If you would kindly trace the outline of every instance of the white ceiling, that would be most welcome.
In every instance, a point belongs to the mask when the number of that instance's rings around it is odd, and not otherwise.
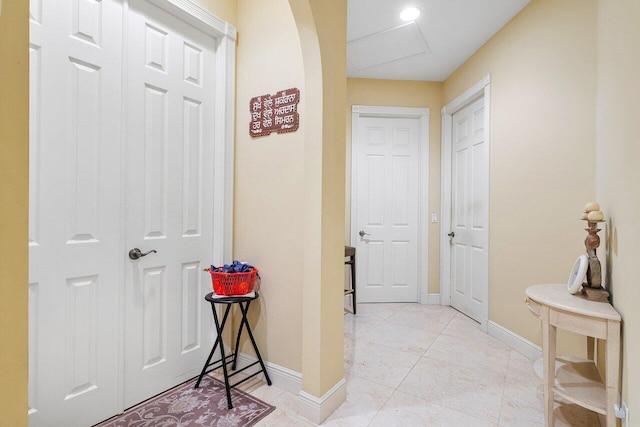
[[[521,10],[528,4],[531,0],[348,0],[347,58],[348,76],[353,77],[408,80],[443,81]],[[400,19],[400,11],[409,6],[417,7],[422,12],[415,22],[408,23]]]

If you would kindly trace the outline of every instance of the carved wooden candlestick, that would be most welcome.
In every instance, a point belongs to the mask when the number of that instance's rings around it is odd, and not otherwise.
[[[597,233],[602,230],[598,228],[598,223],[604,220],[594,221],[587,220],[589,226],[585,230],[588,234],[585,240],[585,245],[588,258],[588,266],[586,276],[587,282],[583,284],[582,293],[590,300],[608,302],[609,293],[602,286],[602,278],[601,265],[596,253],[596,251],[600,244],[600,238]]]

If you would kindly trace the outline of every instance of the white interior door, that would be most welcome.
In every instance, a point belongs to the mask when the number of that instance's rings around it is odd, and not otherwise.
[[[128,23],[130,45],[128,53],[127,157],[128,165],[126,244],[127,250],[137,247],[145,252],[153,249],[158,252],[136,260],[127,260],[125,300],[126,312],[125,405],[130,406],[196,375],[202,367],[211,345],[211,314],[202,298],[211,286],[207,275],[201,271],[213,260],[213,164],[214,70],[214,39],[186,25],[171,15],[144,1],[132,1]]]
[[[488,189],[489,170],[488,165],[488,147],[485,130],[484,97],[477,100],[453,114],[452,121],[452,136],[451,231],[455,234],[450,238],[451,246],[451,306],[480,322],[487,321],[488,307]]]
[[[113,415],[118,409],[119,318],[121,209],[121,85],[122,5],[116,1],[35,1],[31,2],[30,31],[30,159],[29,298],[29,421],[31,426],[87,426]]]
[[[351,227],[356,229],[357,282],[358,302],[416,302],[418,298],[418,254],[419,164],[420,122],[419,118],[371,117],[361,116],[358,121],[356,148],[354,152],[354,175],[352,181],[353,191],[356,196],[352,208],[356,210],[355,223]]]

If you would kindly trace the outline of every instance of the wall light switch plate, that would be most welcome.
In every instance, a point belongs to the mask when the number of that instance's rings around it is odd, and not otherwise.
[[[436,213],[432,213],[431,216],[431,222],[433,223],[437,223],[438,221],[438,215]]]

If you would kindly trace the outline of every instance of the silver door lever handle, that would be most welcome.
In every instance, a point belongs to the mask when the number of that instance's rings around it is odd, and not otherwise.
[[[359,234],[360,237],[364,237],[366,235],[372,235],[369,233],[364,232],[366,231],[360,230],[358,234]]]
[[[130,250],[128,255],[130,259],[135,260],[145,256],[151,253],[157,253],[157,251],[155,250],[151,250],[143,254],[139,248],[135,248],[131,250]]]

